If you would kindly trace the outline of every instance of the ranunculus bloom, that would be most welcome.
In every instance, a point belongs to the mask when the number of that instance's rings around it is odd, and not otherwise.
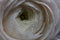
[[[0,0],[0,33],[1,37],[5,40],[50,40],[54,38],[57,34],[59,31],[59,26],[56,25],[59,25],[59,21],[60,17],[59,19],[60,14],[59,16],[59,10],[55,2],[53,1],[55,0]]]

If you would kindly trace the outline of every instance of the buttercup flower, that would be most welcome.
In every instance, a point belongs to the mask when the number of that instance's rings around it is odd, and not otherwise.
[[[1,0],[0,3],[0,34],[4,40],[50,40],[54,38],[59,31],[59,27],[57,27],[57,25],[59,22],[59,10],[55,2],[53,1],[55,0]]]

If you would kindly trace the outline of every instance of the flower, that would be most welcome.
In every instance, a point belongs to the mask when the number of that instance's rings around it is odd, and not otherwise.
[[[58,25],[59,15],[59,11],[57,10],[59,10],[56,4],[53,0],[47,0],[49,1],[43,0],[3,0],[2,2],[1,0],[1,4],[0,11],[1,9],[0,14],[1,14],[0,17],[1,15],[0,20],[0,26],[1,36],[3,36],[3,39],[10,40],[49,40],[55,37],[59,30],[55,30],[56,28],[57,23]]]

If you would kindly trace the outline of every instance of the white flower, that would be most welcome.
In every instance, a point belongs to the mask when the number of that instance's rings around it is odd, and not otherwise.
[[[3,38],[5,40],[50,40],[54,38],[59,31],[58,27],[59,28],[58,26],[57,28],[57,26],[59,22],[59,10],[55,2],[53,1],[55,0],[46,0],[48,1],[44,0],[3,0],[1,1],[0,2],[0,34]]]

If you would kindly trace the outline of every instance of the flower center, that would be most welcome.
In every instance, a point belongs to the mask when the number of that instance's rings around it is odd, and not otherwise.
[[[22,8],[21,10],[16,17],[16,19],[15,19],[18,24],[20,28],[19,31],[20,29],[22,33],[27,30],[30,26],[37,22],[38,21],[37,17],[38,19],[37,15],[39,14],[36,13],[39,13],[35,11],[37,10],[34,10],[29,7],[25,8]]]
[[[26,10],[22,10],[22,14],[20,15],[19,16],[22,21],[25,20],[29,20],[28,12]]]

